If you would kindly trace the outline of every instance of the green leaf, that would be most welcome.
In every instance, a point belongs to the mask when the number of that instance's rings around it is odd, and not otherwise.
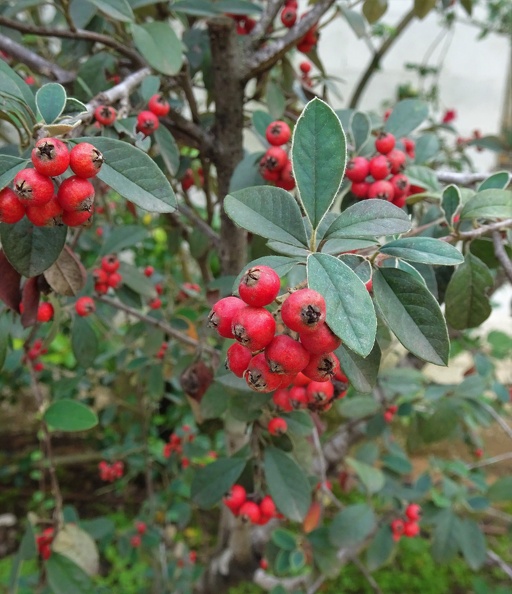
[[[376,493],[382,489],[385,482],[385,478],[383,473],[381,470],[370,465],[347,456],[345,459],[346,463],[354,470],[370,495]]]
[[[262,138],[266,139],[266,130],[267,128],[273,120],[272,116],[268,113],[260,110],[256,110],[252,115],[252,122],[254,127],[256,131]]]
[[[92,365],[98,353],[99,347],[98,339],[89,319],[75,315],[71,330],[71,340],[73,353],[78,363],[81,367],[87,368]]]
[[[427,16],[430,11],[435,7],[436,0],[414,0],[414,8],[413,8],[415,16],[417,16],[420,20]]]
[[[296,521],[302,521],[306,515],[311,504],[311,491],[308,479],[299,465],[288,455],[276,447],[269,447],[265,450],[264,459],[264,469],[268,490],[280,512],[290,519]]]
[[[189,15],[202,17],[205,16],[215,16],[221,12],[213,3],[207,0],[177,0],[179,1],[173,2],[170,8],[174,11]]]
[[[448,185],[443,192],[441,202],[441,208],[447,221],[450,226],[453,226],[453,218],[458,209],[461,202],[461,196],[460,191],[458,187],[454,185]]]
[[[174,177],[178,170],[180,162],[180,157],[179,150],[174,138],[169,130],[161,124],[153,134],[153,136],[159,149],[160,154],[170,175]]]
[[[466,518],[460,522],[459,529],[457,533],[459,547],[469,567],[474,571],[480,569],[485,563],[487,555],[487,546],[485,537],[476,521]]]
[[[9,341],[9,337],[10,323],[6,315],[2,315],[0,318],[0,372],[6,359],[8,348]]]
[[[460,213],[461,219],[466,219],[483,218],[487,219],[512,217],[512,191],[496,189],[488,189],[480,191],[473,197],[468,200]]]
[[[354,389],[361,393],[370,393],[375,385],[380,364],[381,356],[381,352],[377,340],[370,353],[367,357],[362,357],[351,350],[346,348],[342,345],[336,350],[336,354],[340,362],[341,367]]]
[[[166,75],[173,76],[179,72],[183,63],[182,46],[181,42],[174,31],[168,23],[160,21],[155,21],[140,25],[132,25],[132,31],[134,43],[136,47],[150,65],[159,72]]]
[[[493,278],[487,266],[479,259],[470,252],[467,252],[464,262],[455,272],[451,278],[445,293],[446,313],[447,322],[454,328],[459,330],[469,328],[477,327],[488,318],[492,310],[487,294],[493,285]]]
[[[275,545],[284,550],[292,551],[297,548],[297,540],[296,535],[288,530],[280,528],[278,528],[272,532],[271,540]]]
[[[364,19],[360,13],[355,10],[349,9],[342,5],[338,7],[342,10],[341,11],[347,22],[351,28],[358,38],[363,38],[366,34],[366,24]]]
[[[445,563],[451,560],[455,556],[459,549],[457,533],[460,527],[460,520],[456,514],[449,509],[445,509],[437,515],[435,528],[433,533],[432,552],[434,560],[439,563]]]
[[[357,419],[372,416],[381,409],[380,404],[371,396],[358,396],[343,399],[337,406],[337,409],[340,415],[346,418],[353,419]]]
[[[282,417],[286,420],[288,427],[288,432],[294,433],[298,435],[304,435],[306,436],[311,434],[314,425],[309,412],[297,410],[289,413],[282,414]]]
[[[489,488],[487,492],[487,498],[493,502],[504,502],[512,500],[512,476],[505,476],[495,481]]]
[[[157,296],[153,281],[151,280],[135,267],[124,262],[122,262],[119,271],[122,276],[122,283],[136,293],[149,300]]]
[[[411,275],[400,270],[384,268],[373,272],[373,289],[376,302],[386,324],[399,340],[411,353],[424,360],[439,365],[447,365],[450,345],[446,325],[438,303],[425,286]]]
[[[511,174],[506,171],[501,171],[495,173],[491,175],[483,181],[479,186],[477,191],[480,192],[484,190],[493,189],[506,189],[510,183],[511,179]]]
[[[53,227],[35,227],[27,218],[23,219],[14,225],[0,224],[0,238],[5,255],[14,268],[21,274],[28,278],[36,276],[48,269],[58,258],[64,246],[67,233],[67,226]]]
[[[246,271],[255,266],[262,265],[268,266],[274,270],[280,277],[284,277],[297,263],[296,259],[285,256],[263,256],[265,257],[258,258],[248,263],[242,270],[236,278],[233,284],[233,293],[237,293],[240,282]]]
[[[57,83],[49,83],[44,85],[37,91],[35,99],[38,110],[45,123],[50,124],[56,120],[61,114],[65,108],[67,96],[64,87]]]
[[[206,420],[209,419],[220,418],[228,408],[229,400],[229,395],[224,386],[216,382],[214,382],[208,389],[202,398],[200,404],[200,409],[202,417]]]
[[[440,151],[440,144],[437,135],[429,132],[420,136],[416,141],[414,162],[417,164],[421,164],[429,161]]]
[[[363,147],[370,137],[371,131],[371,122],[369,117],[364,112],[354,112],[351,118],[350,125],[351,134],[354,142],[356,153]]]
[[[117,253],[128,247],[133,247],[148,237],[148,229],[138,225],[122,225],[114,228],[102,246],[100,253],[100,255],[115,253]]]
[[[401,455],[393,455],[390,454],[382,456],[382,464],[388,469],[398,474],[410,474],[413,469],[411,462],[405,457]]]
[[[18,172],[26,168],[29,162],[29,160],[9,155],[3,155],[2,153],[0,160],[0,188],[4,188],[10,184]]]
[[[324,235],[324,239],[343,238],[371,238],[407,232],[411,227],[409,217],[405,211],[384,200],[375,199],[361,201],[343,211],[331,225]]]
[[[441,240],[427,237],[409,237],[400,239],[388,243],[383,246],[380,251],[385,254],[401,258],[405,260],[427,264],[452,266],[457,265],[463,262],[464,258],[460,252],[453,246]]]
[[[418,432],[422,440],[426,443],[433,443],[447,438],[451,436],[458,425],[459,415],[458,409],[451,401],[442,401],[435,412],[428,418],[419,417],[418,422]]]
[[[425,101],[417,99],[404,99],[396,104],[391,113],[384,126],[385,131],[393,134],[397,138],[401,138],[409,135],[414,130],[427,118],[429,110],[428,104]]]
[[[403,173],[409,178],[410,183],[423,188],[427,191],[434,194],[440,191],[440,185],[434,171],[428,167],[419,165],[409,165]]]
[[[66,557],[58,553],[53,552],[49,559],[45,563],[45,567],[49,586],[54,594],[94,594],[96,590],[89,576],[76,564]]]
[[[390,558],[394,548],[394,542],[391,528],[388,524],[384,524],[379,528],[366,553],[367,566],[370,572],[371,572],[379,568],[387,562]]]
[[[316,98],[307,104],[297,122],[293,133],[291,153],[294,175],[301,202],[313,228],[316,229],[332,204],[339,190],[345,169],[347,152],[345,135],[339,119],[333,110],[320,99]]]
[[[374,529],[376,525],[376,521],[374,513],[371,507],[363,503],[348,506],[342,511],[335,516],[329,528],[329,538],[332,544],[338,547],[352,547],[362,542]]]
[[[388,7],[387,0],[365,0],[362,9],[362,11],[365,17],[370,24],[377,22],[385,13]]]
[[[3,88],[3,84],[8,78],[10,82],[13,82],[17,90],[15,96],[20,99],[24,100],[31,112],[35,114],[37,108],[36,107],[35,98],[30,86],[26,84],[22,77],[17,74],[4,60],[0,60],[0,80],[2,80],[1,90]]]
[[[59,431],[71,432],[88,430],[98,424],[98,420],[97,416],[92,409],[80,402],[68,399],[63,399],[52,403],[44,413],[43,417],[47,424],[53,429]]]
[[[131,22],[135,19],[130,5],[127,0],[86,0],[90,3],[94,5],[104,14],[109,17],[118,21],[127,22]]]
[[[334,333],[339,336],[347,347],[364,357],[370,353],[375,341],[377,321],[371,298],[364,284],[354,272],[345,264],[333,256],[326,254],[316,253],[309,256],[307,262],[307,270],[308,286],[322,294],[326,302],[327,311],[326,322]]]
[[[266,238],[301,247],[309,245],[303,221],[298,204],[290,194],[284,190],[276,187],[262,186],[238,191],[226,196],[224,203],[225,212],[235,223],[251,232]]]
[[[239,162],[234,171],[230,181],[229,192],[232,193],[244,189],[260,185],[265,185],[265,182],[259,172],[259,162],[264,153],[262,152],[248,154]]]
[[[192,481],[191,490],[192,500],[200,507],[206,509],[210,508],[219,502],[241,475],[246,463],[246,459],[233,457],[220,459],[213,462],[204,467],[197,470]]]
[[[267,85],[266,96],[266,100],[268,109],[271,116],[274,120],[279,120],[283,116],[286,104],[286,100],[280,87],[275,82],[271,82]]]
[[[221,12],[226,13],[242,15],[253,14],[258,14],[262,12],[261,6],[247,0],[217,0],[215,5]]]
[[[125,142],[108,138],[95,137],[74,139],[74,143],[85,142],[90,142],[102,153],[105,161],[98,175],[99,178],[122,196],[145,210],[161,213],[172,212],[176,209],[176,198],[173,190],[166,177],[152,159],[145,153],[139,149]]]

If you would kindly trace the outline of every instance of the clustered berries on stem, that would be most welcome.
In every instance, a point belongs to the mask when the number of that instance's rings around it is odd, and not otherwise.
[[[190,467],[190,459],[186,456],[183,448],[186,443],[192,443],[195,438],[192,428],[188,425],[184,425],[181,427],[182,437],[176,433],[172,433],[169,438],[168,443],[165,444],[163,450],[163,456],[166,458],[170,458],[172,454],[176,454],[178,457],[182,468],[184,469]]]
[[[405,511],[405,518],[397,518],[391,522],[391,528],[393,536],[393,540],[399,541],[402,536],[408,537],[410,538],[419,535],[420,529],[418,522],[421,517],[421,507],[417,504],[409,504]]]
[[[100,479],[106,482],[113,482],[118,479],[122,478],[124,471],[124,463],[121,461],[115,461],[114,463],[110,464],[105,461],[101,461],[98,466],[100,477]]]
[[[50,558],[51,554],[51,545],[53,541],[55,534],[54,528],[50,527],[44,530],[41,534],[36,536],[36,544],[38,552],[41,558],[46,561]]]
[[[100,267],[93,269],[93,275],[95,283],[93,288],[98,295],[106,294],[110,288],[115,290],[121,286],[122,282],[122,276],[119,272],[120,262],[115,254],[109,254],[102,258]]]
[[[201,189],[204,185],[204,173],[202,167],[199,167],[195,174],[193,168],[187,168],[184,173],[181,179],[181,186],[184,192],[187,192],[191,187],[195,185]],[[197,182],[195,181],[197,177]]]
[[[53,226],[63,224],[73,227],[82,225],[90,219],[94,210],[95,190],[89,179],[97,175],[103,163],[103,156],[91,143],[79,143],[69,151],[67,145],[57,138],[43,138],[37,141],[31,155],[33,169],[27,168],[17,172],[13,182],[13,189],[5,188],[0,192],[0,222],[11,224],[18,223],[25,215],[34,226]],[[56,178],[65,173],[69,167],[74,174],[59,183]],[[58,185],[56,190],[54,182]]]
[[[405,206],[407,197],[423,189],[410,185],[408,178],[402,173],[406,165],[407,157],[414,158],[414,143],[411,139],[403,138],[402,143],[404,150],[396,147],[395,137],[391,133],[381,132],[375,140],[375,147],[377,154],[370,158],[355,156],[348,162],[345,175],[352,183],[350,189],[353,195],[360,200],[377,198],[386,200],[401,208]]]
[[[39,360],[41,356],[47,354],[47,349],[43,347],[43,341],[40,339],[36,339],[33,343],[31,347],[27,349],[25,356],[23,358],[23,362],[27,363],[29,360],[32,367],[35,372],[41,372],[44,368],[44,364]]]
[[[291,132],[287,123],[283,121],[275,121],[270,123],[266,130],[266,139],[272,146],[269,148],[261,159],[259,165],[260,174],[266,180],[272,182],[278,187],[288,190],[292,190],[295,186],[295,182],[292,172],[292,165],[287,152],[282,146],[287,144],[291,137]]]
[[[223,498],[223,502],[234,515],[238,517],[244,522],[259,525],[264,525],[274,518],[279,517],[274,501],[269,495],[263,497],[258,501],[248,498],[246,490],[242,485],[236,484],[231,487],[228,494]]]
[[[247,15],[241,14],[236,14],[226,13],[226,15],[234,20],[236,24],[236,31],[238,35],[246,35],[250,34],[256,25],[256,21],[252,18]]]
[[[398,410],[398,406],[396,405],[392,405],[388,407],[387,407],[384,413],[384,419],[387,424],[391,423],[394,417]]]

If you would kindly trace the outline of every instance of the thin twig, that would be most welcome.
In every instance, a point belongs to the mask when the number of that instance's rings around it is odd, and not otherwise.
[[[505,273],[511,283],[512,283],[512,263],[507,254],[505,249],[501,235],[499,231],[493,231],[492,235],[494,250],[496,257],[499,261],[502,266]]]
[[[498,554],[491,550],[487,550],[487,556],[491,561],[492,563],[496,565],[512,580],[512,567],[505,562]]]
[[[508,219],[504,219],[500,221],[479,227],[471,231],[463,232],[455,232],[449,235],[439,238],[440,240],[452,243],[461,240],[468,240],[475,239],[498,230],[512,228],[512,218]]]
[[[220,236],[196,213],[188,206],[184,204],[180,204],[178,207],[179,211],[183,213],[190,221],[210,239],[214,246],[218,248],[220,245]]]
[[[494,174],[490,172],[456,172],[441,170],[439,170],[434,173],[439,181],[444,184],[453,184],[469,186],[482,181]]]
[[[375,594],[383,594],[383,593],[378,584],[366,567],[358,557],[354,556],[352,560],[356,566],[364,576],[370,586],[373,590]]]
[[[508,437],[512,439],[512,429],[505,421],[489,404],[480,401],[480,406],[486,410],[494,419],[498,423],[502,429],[507,435]]]
[[[470,464],[467,466],[470,470],[478,468],[484,467],[507,460],[512,459],[512,452],[508,452],[498,455]]]

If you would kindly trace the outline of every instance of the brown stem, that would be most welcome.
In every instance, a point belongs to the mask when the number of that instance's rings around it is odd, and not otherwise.
[[[510,218],[490,224],[479,227],[471,231],[463,232],[456,232],[439,239],[451,243],[461,240],[471,240],[502,229],[512,228],[512,218]]]
[[[193,210],[188,206],[184,204],[180,204],[178,208],[180,212],[186,216],[190,221],[208,237],[212,243],[216,248],[220,247],[221,240],[218,234]]]
[[[363,92],[374,73],[379,67],[381,60],[401,34],[413,19],[414,17],[414,10],[407,12],[397,26],[393,35],[390,35],[377,51],[374,55],[366,70],[363,74],[351,98],[349,105],[350,108],[356,108]]]

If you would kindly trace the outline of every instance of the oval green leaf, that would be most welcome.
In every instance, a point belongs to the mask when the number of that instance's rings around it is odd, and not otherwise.
[[[19,171],[27,167],[29,160],[9,155],[1,155],[0,162],[0,188],[4,188],[9,185]]]
[[[45,564],[49,587],[54,594],[90,594],[94,594],[96,590],[90,578],[81,568],[68,558],[54,551]]]
[[[454,185],[450,185],[445,188],[442,194],[441,205],[445,217],[449,225],[453,227],[453,218],[459,207],[461,202],[461,195],[460,191],[458,187]]]
[[[105,15],[119,21],[126,22],[132,22],[135,18],[128,0],[86,0],[90,3],[94,5]]]
[[[501,171],[495,173],[491,175],[483,181],[479,186],[477,191],[480,192],[484,190],[491,189],[506,189],[510,183],[511,179],[511,174],[506,171]]]
[[[69,432],[82,431],[90,429],[98,424],[98,418],[92,409],[80,402],[68,399],[62,399],[51,404],[44,414],[43,417],[46,422],[53,430]]]
[[[191,490],[192,499],[199,507],[207,509],[218,503],[240,476],[245,466],[246,462],[244,458],[224,458],[209,464],[202,468],[198,469],[192,481]]]
[[[178,170],[180,162],[180,156],[178,147],[174,138],[169,130],[165,126],[160,125],[153,135],[159,149],[160,154],[170,175],[175,176]]]
[[[486,189],[479,192],[465,204],[460,214],[461,219],[467,219],[482,218],[486,219],[501,218],[507,218],[512,217],[512,191],[496,189]]]
[[[460,252],[453,246],[443,241],[428,237],[407,237],[390,242],[384,245],[380,250],[382,253],[413,262],[417,262],[426,264],[454,266],[463,262],[464,258]]]
[[[370,353],[367,357],[362,357],[351,350],[341,345],[336,351],[342,369],[353,387],[360,393],[370,393],[375,385],[380,364],[381,356],[380,347],[376,341]]]
[[[84,317],[76,316],[73,321],[71,332],[71,341],[73,353],[77,361],[80,366],[86,368],[91,366],[96,358],[99,348],[98,338],[93,328],[89,319]]]
[[[45,123],[50,124],[56,120],[62,113],[66,105],[66,92],[63,86],[57,83],[49,83],[44,85],[37,91],[35,99],[38,110]]]
[[[141,25],[132,25],[132,32],[135,45],[140,52],[149,64],[157,71],[170,76],[177,74],[181,69],[183,62],[183,55],[181,42],[174,31],[168,23],[155,21]]]
[[[335,516],[329,528],[329,538],[331,543],[338,547],[351,547],[360,543],[375,529],[376,523],[375,515],[371,507],[366,504],[362,503],[348,506]]]
[[[385,124],[384,131],[394,134],[396,138],[401,138],[406,136],[414,130],[427,118],[429,109],[428,104],[424,101],[417,99],[405,99],[396,104]]]

